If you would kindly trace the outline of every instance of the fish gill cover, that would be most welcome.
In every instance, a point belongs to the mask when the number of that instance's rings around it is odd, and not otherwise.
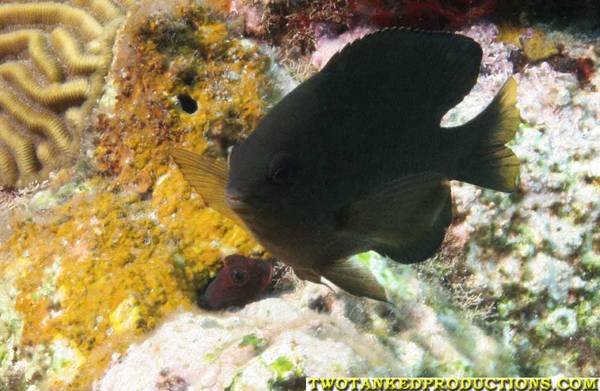
[[[597,375],[600,364],[600,240],[599,119],[598,33],[582,33],[577,25],[591,26],[585,19],[564,29],[536,21],[536,1],[524,8],[521,19],[482,21],[500,10],[465,18],[493,1],[407,1],[443,24],[475,39],[484,51],[479,82],[464,102],[446,116],[447,125],[463,123],[481,110],[510,75],[517,71],[518,104],[523,122],[511,147],[522,160],[521,188],[512,195],[505,195],[454,182],[455,218],[439,254],[422,265],[394,267],[374,252],[355,257],[371,267],[399,310],[313,285],[281,281],[281,292],[237,311],[208,313],[195,309],[196,293],[215,275],[223,257],[232,253],[254,256],[264,253],[249,235],[203,203],[168,158],[168,149],[175,145],[222,160],[234,144],[251,132],[273,101],[282,72],[274,73],[273,57],[299,80],[306,78],[343,44],[389,23],[397,24],[406,9],[383,1],[210,1],[218,10],[196,5],[176,6],[179,2],[147,1],[136,4],[76,0],[51,3],[83,10],[97,17],[114,5],[125,22],[110,50],[111,68],[98,84],[103,90],[94,115],[89,114],[95,100],[79,100],[76,107],[89,128],[70,127],[69,116],[58,114],[76,138],[78,165],[48,165],[49,182],[0,193],[2,231],[0,237],[0,389],[90,389],[108,390],[198,388],[258,389],[291,387],[304,376],[359,375]],[[19,118],[1,112],[19,133],[32,138],[37,149],[44,137],[13,124]],[[277,45],[271,59],[242,33]],[[25,51],[2,58],[2,63],[33,65]],[[47,36],[60,26],[70,32],[69,23],[61,19],[41,28]],[[27,92],[2,74],[2,80],[24,100]],[[3,147],[12,158],[3,167],[20,167],[10,144]],[[550,1],[541,14],[551,15],[560,2]],[[583,14],[584,5],[575,2],[568,15]],[[456,16],[456,25],[438,18],[443,13]],[[224,12],[240,19],[225,21]],[[17,6],[41,3],[19,2]]]

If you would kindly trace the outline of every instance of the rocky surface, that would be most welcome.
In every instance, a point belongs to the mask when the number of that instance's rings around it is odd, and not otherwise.
[[[287,69],[304,69],[294,77],[306,77],[325,61],[336,48],[374,28],[370,26],[320,35],[314,50],[302,59],[281,57],[285,52],[244,37],[238,25],[221,14],[228,2],[214,1],[218,9],[208,12],[204,6],[175,7],[171,3],[147,1],[129,15],[116,43],[114,62],[88,138],[82,141],[82,160],[74,169],[55,172],[47,183],[19,192],[0,192],[2,228],[0,232],[0,389],[86,389],[93,383],[96,390],[285,389],[302,383],[302,376],[341,375],[600,375],[600,154],[600,76],[598,70],[599,35],[583,34],[575,28],[555,31],[547,25],[532,25],[522,28],[484,23],[471,24],[459,31],[481,42],[484,54],[480,78],[472,93],[445,117],[445,126],[460,124],[478,114],[513,73],[517,83],[522,124],[511,146],[522,162],[520,191],[508,195],[452,182],[456,217],[439,255],[419,266],[398,266],[372,253],[359,255],[385,285],[395,306],[358,299],[330,288],[292,280],[263,299],[240,309],[208,313],[195,308],[195,296],[219,266],[219,259],[233,252],[260,257],[262,249],[243,231],[205,206],[168,158],[167,150],[173,144],[224,159],[231,146],[251,131],[265,111],[295,84],[277,63],[285,63]]]
[[[243,308],[211,313],[199,312],[177,314],[141,343],[131,346],[126,355],[115,358],[111,368],[100,382],[95,385],[95,390],[141,390],[159,388],[165,377],[175,378],[190,389],[219,389],[244,390],[284,389],[294,384],[303,384],[304,376],[392,376],[399,373],[412,376],[437,375],[496,375],[516,373],[508,345],[467,321],[444,296],[437,284],[422,282],[412,267],[393,265],[373,252],[358,256],[362,261],[368,264],[386,287],[395,306],[357,298],[321,285],[296,281],[294,290],[278,293]]]

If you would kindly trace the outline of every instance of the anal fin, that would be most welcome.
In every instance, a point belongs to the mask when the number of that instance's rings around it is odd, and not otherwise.
[[[440,187],[448,183],[442,174],[431,172],[423,172],[405,176],[392,181],[369,193],[342,210],[338,216],[338,220],[342,223],[340,227],[348,231],[378,238],[382,240],[389,238],[394,241],[399,235],[405,237],[414,234],[415,224],[429,227],[437,216],[432,217],[427,215],[431,209],[430,204],[437,204],[436,197]],[[426,218],[424,222],[420,217]],[[421,215],[417,213],[423,211]]]
[[[438,249],[444,237],[446,229],[452,219],[452,209],[449,183],[443,175],[433,172],[424,172],[399,178],[352,204],[345,216],[345,229],[370,244],[370,248],[399,262],[406,263],[420,262],[432,256]]]
[[[444,205],[437,218],[431,228],[422,234],[422,236],[411,244],[395,246],[388,244],[382,243],[375,246],[374,250],[383,255],[385,255],[398,262],[408,264],[421,262],[433,256],[439,249],[445,237],[446,231],[452,220],[452,202],[449,195]]]

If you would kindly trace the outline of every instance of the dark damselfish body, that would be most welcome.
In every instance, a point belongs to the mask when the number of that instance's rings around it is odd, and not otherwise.
[[[505,144],[514,137],[520,115],[515,107],[516,85],[511,78],[490,105],[475,118],[460,127],[446,128],[439,126],[443,115],[462,100],[477,81],[482,55],[480,46],[470,38],[454,34],[392,29],[371,34],[349,45],[334,56],[322,70],[292,91],[266,115],[252,134],[232,150],[228,167],[182,150],[174,150],[173,155],[186,177],[211,206],[242,222],[269,252],[292,267],[300,277],[314,281],[323,276],[351,293],[383,300],[386,294],[364,267],[348,260],[349,256],[372,249],[404,264],[423,261],[436,253],[452,220],[452,201],[448,180],[457,180],[504,192],[514,191],[518,184],[519,160]]]

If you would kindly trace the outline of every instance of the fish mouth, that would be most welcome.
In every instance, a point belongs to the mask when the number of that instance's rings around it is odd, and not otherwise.
[[[227,193],[225,196],[225,200],[229,207],[238,213],[247,212],[250,210],[250,205],[240,196],[235,194],[231,194]]]

